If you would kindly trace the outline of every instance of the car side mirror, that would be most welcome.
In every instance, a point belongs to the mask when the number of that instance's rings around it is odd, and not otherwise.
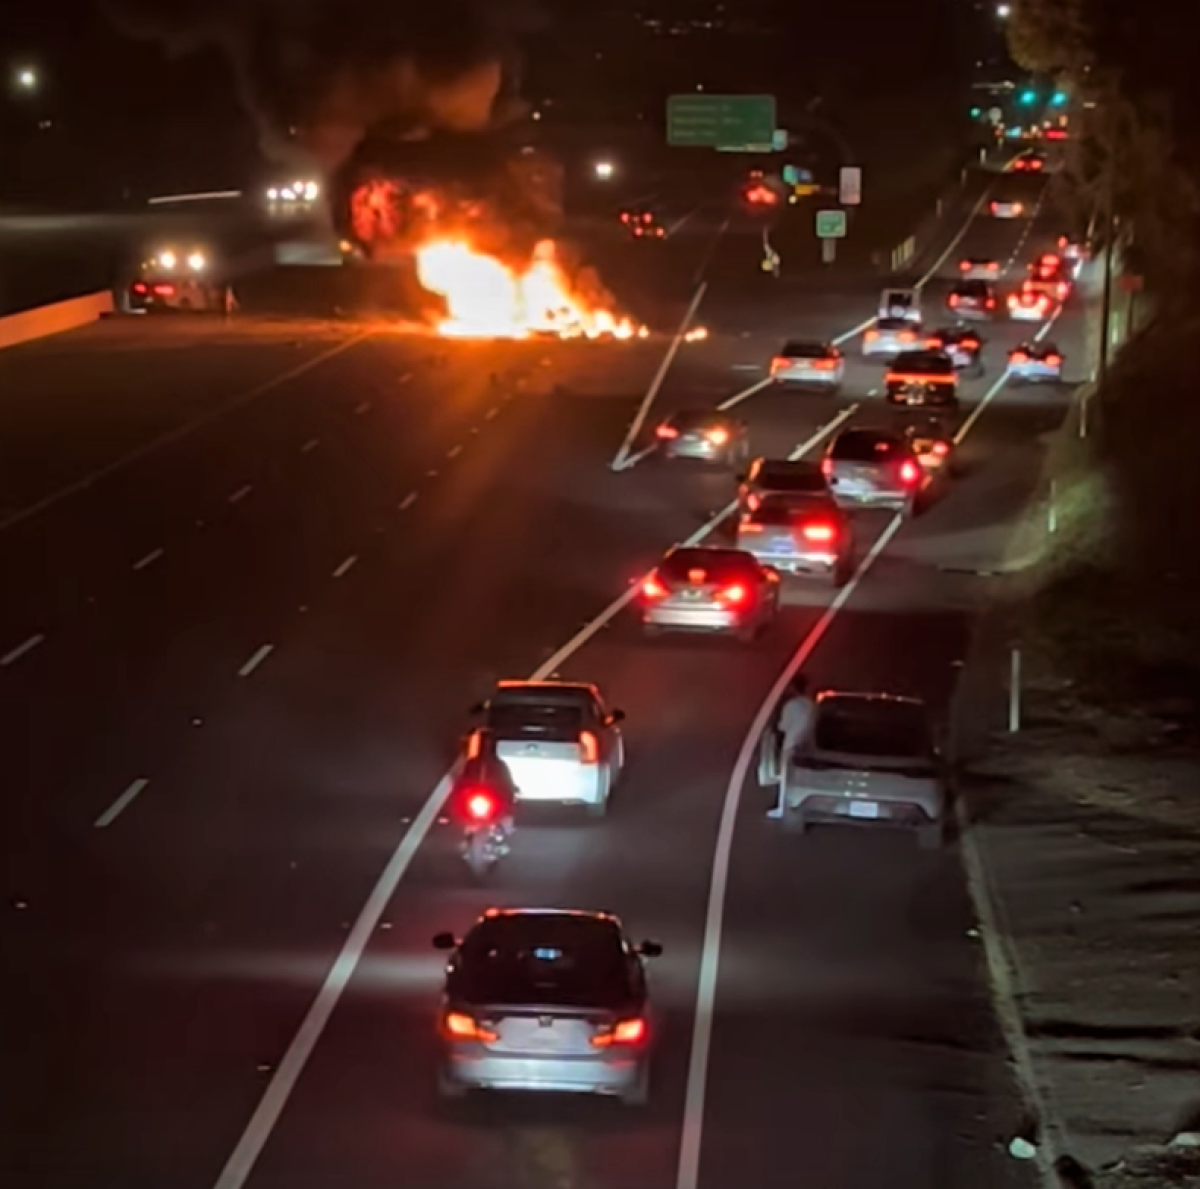
[[[452,950],[457,947],[457,940],[453,934],[449,932],[440,932],[435,934],[432,940],[432,944],[435,949],[445,951]]]
[[[645,940],[637,947],[637,951],[642,957],[649,958],[655,958],[660,957],[663,953],[663,947],[660,943],[650,940]]]
[[[626,717],[624,710],[620,709],[615,709],[610,712],[607,718],[608,725],[613,725],[621,723],[625,721]]]

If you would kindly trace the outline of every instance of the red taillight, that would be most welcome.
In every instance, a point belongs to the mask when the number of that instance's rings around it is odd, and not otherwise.
[[[870,329],[866,331],[865,338],[869,340],[875,339],[879,337],[879,332],[874,329]]]
[[[591,1043],[594,1047],[635,1046],[644,1043],[648,1034],[648,1028],[645,1019],[635,1018],[618,1022],[609,1030],[600,1033],[592,1038]]]
[[[581,755],[581,762],[585,764],[597,764],[599,757],[599,744],[596,735],[589,731],[582,731],[579,736],[579,743]]]
[[[652,575],[642,583],[641,592],[643,596],[648,599],[654,599],[666,597],[667,591],[665,587],[656,576]]]
[[[473,821],[482,823],[492,820],[496,815],[498,808],[498,802],[495,796],[487,790],[481,789],[470,792],[465,798],[464,803],[467,814]]]
[[[493,1042],[499,1039],[497,1033],[480,1025],[475,1019],[465,1013],[449,1012],[444,1018],[443,1029],[448,1038],[455,1040],[469,1040],[483,1042]]]
[[[773,359],[771,365],[771,371],[774,372],[788,369],[792,362],[786,357],[779,356]]]
[[[813,361],[813,366],[818,370],[834,370],[836,366],[836,360],[830,359],[819,359]]]
[[[1047,356],[1045,362],[1051,366],[1059,366],[1062,362],[1062,357],[1056,354]]]
[[[154,286],[154,294],[161,296],[172,296],[175,292],[175,287],[170,284],[158,284]]]
[[[807,524],[802,527],[802,534],[807,541],[814,542],[831,542],[836,536],[836,528],[833,524],[824,522]]]
[[[914,332],[904,331],[899,334],[899,340],[903,342],[911,342],[915,341],[916,336]]]
[[[948,454],[949,450],[949,444],[943,441],[936,441],[932,447],[932,452],[937,455],[944,456]]]
[[[971,262],[967,260],[960,261],[960,270],[964,272],[969,272],[972,266]]]
[[[994,308],[995,304],[995,300],[992,298],[988,298],[986,302],[986,308]]]
[[[739,526],[739,532],[758,533],[763,531],[763,525],[748,521],[743,521]]]
[[[658,428],[657,435],[660,439],[673,439],[678,437],[678,430],[672,426],[664,425]]]
[[[960,302],[960,296],[956,294],[951,294],[949,298],[949,305],[953,307],[953,306],[957,306]]]
[[[717,594],[718,600],[728,605],[739,606],[745,603],[749,597],[749,592],[745,586],[738,584],[734,584],[725,588]]]
[[[821,465],[822,474],[828,478],[833,474],[833,460],[827,457],[822,460]]]
[[[920,476],[920,471],[918,466],[911,461],[906,461],[901,465],[900,472],[901,481],[907,484],[913,484],[917,482]]]
[[[1013,363],[1027,363],[1029,358],[1026,352],[1014,352],[1010,357],[1010,361]]]
[[[747,499],[747,505],[750,511],[755,511],[761,506],[761,500],[759,496],[755,494],[750,494]]]
[[[132,292],[139,294],[145,294],[148,292],[148,288],[146,284],[140,281],[134,283],[132,286]]]

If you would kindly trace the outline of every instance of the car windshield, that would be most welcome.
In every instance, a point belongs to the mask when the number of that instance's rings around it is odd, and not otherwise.
[[[545,697],[501,695],[490,701],[485,723],[499,739],[527,738],[551,741],[575,741],[586,727],[589,716],[583,703]]]
[[[819,468],[810,464],[772,464],[768,463],[760,468],[754,477],[754,484],[762,489],[783,492],[810,493],[822,493],[826,491],[827,483]]]
[[[928,758],[932,751],[924,709],[919,703],[869,698],[829,698],[818,705],[814,738],[815,748],[820,751],[876,758],[888,757]]]
[[[797,341],[793,340],[786,343],[783,348],[781,353],[784,357],[805,359],[810,358],[830,358],[833,353],[828,345],[821,343]]]
[[[840,436],[834,443],[830,455],[834,460],[861,463],[890,463],[898,460],[906,455],[904,444],[895,436],[887,433],[868,431],[850,431]]]
[[[892,372],[925,375],[946,375],[953,372],[953,362],[943,354],[935,352],[906,352],[896,357],[892,367]]]
[[[670,554],[658,568],[659,577],[671,582],[689,582],[694,581],[721,585],[737,581],[753,580],[757,578],[759,567],[752,555],[738,550],[728,549],[680,549]]]
[[[499,1007],[550,1007],[620,1009],[633,997],[630,961],[614,922],[581,916],[529,914],[498,917],[480,922],[463,941],[448,989],[451,997],[475,1004]]]

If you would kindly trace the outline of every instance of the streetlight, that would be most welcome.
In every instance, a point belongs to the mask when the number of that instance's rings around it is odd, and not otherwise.
[[[1008,4],[999,4],[996,9],[996,16],[1001,19],[1007,19],[1011,14],[1011,6]]]
[[[20,69],[16,72],[15,79],[17,86],[21,89],[27,91],[37,90],[38,82],[37,72],[32,67],[25,67]]]
[[[612,179],[616,169],[611,161],[601,161],[594,164],[594,174],[597,179],[606,181]]]

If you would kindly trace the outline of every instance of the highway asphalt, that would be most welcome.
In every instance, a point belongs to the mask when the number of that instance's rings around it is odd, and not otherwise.
[[[616,473],[608,465],[663,354],[664,339],[632,344],[439,344],[356,322],[259,320],[250,312],[232,322],[118,321],[0,355],[0,567],[0,699],[7,726],[0,822],[0,952],[7,972],[0,1008],[0,1167],[14,1186],[266,1187],[723,1189],[804,1178],[854,1187],[1021,1183],[999,1144],[1016,1112],[955,854],[917,855],[902,837],[783,837],[763,818],[764,796],[748,786],[736,815],[714,1000],[700,1011],[711,1032],[702,1102],[692,1052],[699,976],[717,954],[704,944],[715,849],[733,767],[755,713],[790,654],[820,623],[830,592],[796,589],[781,625],[752,650],[712,641],[643,642],[626,612],[582,640],[577,635],[672,542],[692,534],[731,497],[731,477],[644,462]],[[433,1014],[440,962],[427,940],[439,928],[461,929],[490,902],[609,907],[667,948],[652,975],[664,1021],[651,1106],[641,1114],[598,1103],[486,1101],[448,1112],[432,1098]],[[917,692],[944,708],[969,628],[974,579],[954,571],[986,558],[1037,469],[1040,434],[1060,417],[1065,396],[997,386],[1004,350],[1024,334],[1001,323],[989,335],[990,374],[963,389],[982,413],[969,429],[966,476],[888,544],[828,626],[805,668],[822,684]],[[472,888],[427,802],[452,756],[468,707],[498,677],[526,674],[549,661],[563,676],[595,680],[627,714],[628,776],[602,824],[552,819],[523,826],[491,889]],[[684,346],[654,409],[724,400],[754,383],[784,336],[845,333],[872,313],[878,283],[858,274],[776,283],[758,274],[754,234],[710,211],[661,252],[605,251],[603,269],[618,290],[645,290],[655,326],[673,326],[707,261],[709,342]],[[877,416],[881,369],[854,360],[841,398],[765,390],[739,403],[761,453],[788,453],[854,403],[858,421]],[[990,252],[1019,266],[1040,243],[1027,222],[978,219],[948,259]],[[1070,311],[1053,334],[1070,356],[1083,346]],[[418,843],[393,895],[377,881]],[[329,1016],[295,1040],[313,1000]],[[864,518],[864,555],[888,519]],[[681,1172],[680,1147],[700,1154],[696,1178]],[[375,888],[382,912],[359,917]]]

